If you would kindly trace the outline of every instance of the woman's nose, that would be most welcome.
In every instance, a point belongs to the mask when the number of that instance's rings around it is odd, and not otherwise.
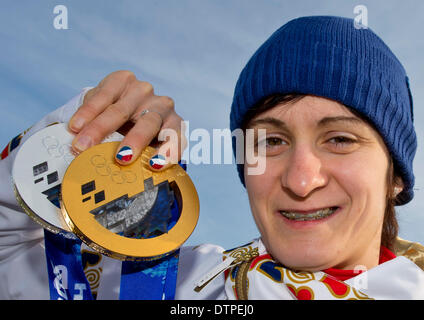
[[[290,191],[297,196],[302,198],[306,197],[315,190],[325,186],[328,182],[328,177],[324,171],[324,167],[321,159],[308,148],[300,146],[293,150],[281,178],[282,186]]]

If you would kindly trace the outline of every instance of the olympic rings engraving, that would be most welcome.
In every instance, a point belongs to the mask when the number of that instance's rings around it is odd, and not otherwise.
[[[117,184],[130,183],[134,183],[137,179],[137,175],[133,171],[129,170],[123,170],[117,165],[112,163],[108,163],[106,159],[103,155],[95,155],[90,158],[91,164],[95,167],[96,173],[102,176],[109,176],[113,182]]]
[[[42,138],[42,143],[47,152],[51,157],[58,158],[63,157],[64,161],[68,164],[70,164],[74,158],[74,156],[71,151],[71,144],[67,143],[63,144],[60,144],[60,142],[56,137],[52,136],[46,136]]]

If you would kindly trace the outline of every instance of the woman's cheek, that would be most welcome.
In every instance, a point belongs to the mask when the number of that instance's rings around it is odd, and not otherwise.
[[[381,160],[381,155],[368,154],[367,156],[363,155],[347,157],[331,163],[331,174],[346,191],[348,194],[353,195],[372,191],[372,194],[380,193],[385,191],[386,185],[385,185],[388,166],[386,162]]]

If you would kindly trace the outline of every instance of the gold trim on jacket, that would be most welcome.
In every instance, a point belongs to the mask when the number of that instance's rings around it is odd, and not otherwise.
[[[418,243],[405,240],[398,237],[395,242],[393,250],[396,256],[404,256],[409,259],[413,262],[424,271],[424,246]]]

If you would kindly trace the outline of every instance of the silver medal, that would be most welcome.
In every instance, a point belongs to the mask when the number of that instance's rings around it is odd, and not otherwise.
[[[71,145],[75,135],[67,130],[67,124],[63,123],[59,123],[47,127],[39,131],[26,140],[17,153],[13,166],[12,173],[12,177],[16,196],[19,203],[30,217],[45,228],[54,233],[59,233],[67,237],[75,237],[66,223],[60,209],[61,183],[66,170],[75,157],[71,149]],[[115,133],[109,137],[104,141],[117,141],[122,140],[122,135]]]

